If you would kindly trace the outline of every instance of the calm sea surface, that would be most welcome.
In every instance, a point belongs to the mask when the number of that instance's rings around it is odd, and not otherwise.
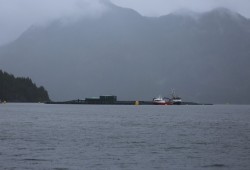
[[[0,170],[120,170],[144,170],[161,169],[159,170],[174,169],[179,170],[183,169],[196,170],[204,169],[206,170],[215,169],[250,170],[250,106],[219,105],[211,106],[100,106],[78,105],[56,105],[34,104],[0,104]]]

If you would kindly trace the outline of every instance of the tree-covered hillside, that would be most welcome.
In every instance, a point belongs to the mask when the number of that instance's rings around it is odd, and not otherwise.
[[[48,92],[43,88],[45,87],[38,87],[34,84],[30,78],[23,78],[15,77],[12,75],[7,73],[0,70],[0,100],[10,102],[42,102],[51,100],[49,99]]]

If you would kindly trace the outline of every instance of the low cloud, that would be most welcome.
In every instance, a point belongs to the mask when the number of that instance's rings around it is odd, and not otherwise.
[[[0,0],[0,46],[6,43],[14,40],[25,30],[32,25],[37,24],[45,24],[55,19],[63,19],[64,22],[74,21],[84,16],[92,17],[96,17],[101,15],[106,9],[102,2],[105,1],[110,1],[108,0]],[[179,9],[188,9],[193,10],[199,12],[210,10],[216,7],[225,7],[238,12],[245,16],[250,18],[250,0],[188,0],[146,0],[109,0],[118,5],[134,9],[143,15],[150,16],[154,16],[165,15]]]
[[[217,7],[224,7],[238,12],[250,18],[250,1],[248,0],[173,0],[146,0],[148,1],[142,0],[112,0],[115,4],[135,9],[143,15],[150,16],[156,16],[165,15],[171,12],[173,12],[179,9],[187,9],[192,10],[198,12],[202,12],[210,10]]]
[[[105,6],[101,2],[101,0],[0,0],[0,45],[6,43],[15,39],[16,38],[31,25],[44,24],[56,19],[63,19],[64,22],[68,22],[73,21],[85,16],[91,17],[95,17],[101,15],[104,10],[105,12]]]

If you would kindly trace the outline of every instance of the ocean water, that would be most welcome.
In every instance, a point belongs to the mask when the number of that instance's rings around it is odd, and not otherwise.
[[[0,104],[0,170],[120,170],[150,170],[157,169],[162,170],[171,169],[206,170],[215,169],[250,170],[250,106],[225,105],[203,106],[121,106],[65,105],[27,104]]]

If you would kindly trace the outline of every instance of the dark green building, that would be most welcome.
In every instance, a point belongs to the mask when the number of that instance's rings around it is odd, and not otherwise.
[[[86,104],[115,104],[117,101],[117,96],[109,95],[104,95],[106,96],[101,96],[98,98],[99,97],[86,98],[85,101]]]

